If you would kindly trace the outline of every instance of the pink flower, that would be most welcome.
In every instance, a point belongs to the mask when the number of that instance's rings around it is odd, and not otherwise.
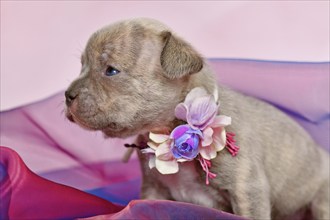
[[[203,131],[203,140],[201,144],[200,151],[201,156],[205,159],[210,160],[215,158],[218,152],[224,149],[226,145],[227,140],[226,139],[226,132],[224,127],[231,124],[231,118],[227,116],[221,115],[217,116],[216,116],[215,120],[208,126]]]
[[[188,122],[188,123],[192,128],[197,129],[203,130],[213,121],[217,114],[218,110],[218,106],[213,96],[214,95],[207,94],[206,90],[200,87],[198,87],[191,90],[186,97],[184,102],[177,105],[175,109],[175,115],[177,118]]]
[[[231,125],[231,118],[224,115],[217,115],[219,106],[217,104],[214,96],[207,93],[205,89],[198,87],[191,90],[186,97],[184,102],[177,105],[175,112],[177,118],[187,122],[188,124],[178,126],[172,131],[170,135],[162,134],[149,133],[149,140],[148,144],[149,148],[143,149],[143,153],[147,153],[150,155],[149,164],[150,169],[155,167],[161,174],[172,174],[178,172],[179,168],[178,162],[184,162],[197,158],[206,174],[206,183],[209,184],[209,178],[214,178],[217,176],[210,171],[211,165],[211,159],[215,158],[218,152],[222,150],[226,147],[234,157],[237,153],[239,148],[236,144],[233,133],[226,133],[225,126]]]
[[[175,113],[176,117],[182,120],[187,121],[190,126],[195,129],[199,129],[203,132],[203,136],[200,148],[200,153],[203,158],[209,160],[215,158],[218,152],[222,150],[226,145],[226,132],[224,127],[231,124],[231,118],[226,116],[222,115],[217,116],[218,109],[219,107],[216,103],[214,96],[207,93],[205,89],[198,87],[190,91],[186,97],[185,101],[176,106]]]

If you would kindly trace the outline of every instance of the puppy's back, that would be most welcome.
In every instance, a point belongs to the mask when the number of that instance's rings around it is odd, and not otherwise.
[[[321,185],[329,180],[329,155],[315,143],[308,133],[297,123],[284,113],[271,105],[262,101],[238,93],[224,87],[220,87],[219,93],[220,101],[220,113],[232,117],[232,125],[230,130],[235,133],[238,144],[241,148],[238,157],[251,159],[254,167],[264,169],[270,186],[271,201],[275,209],[283,215],[289,214],[303,206],[307,205],[317,193]],[[257,172],[257,170],[251,170],[248,172]]]

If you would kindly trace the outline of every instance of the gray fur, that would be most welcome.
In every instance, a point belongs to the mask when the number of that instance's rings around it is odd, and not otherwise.
[[[219,95],[221,114],[232,117],[232,124],[226,130],[235,133],[240,150],[236,157],[232,157],[226,150],[219,152],[217,157],[212,162],[212,171],[218,175],[211,182],[209,186],[205,185],[204,173],[195,161],[180,164],[180,170],[178,174],[162,175],[155,169],[149,170],[145,156],[139,153],[143,175],[142,197],[153,199],[169,199],[190,202],[227,211],[253,219],[282,219],[308,206],[312,208],[314,219],[329,219],[329,155],[321,149],[299,125],[283,113],[272,106],[254,98],[243,95],[219,85]],[[203,87],[213,94],[215,83],[212,71],[195,50],[163,24],[149,19],[134,19],[117,23],[103,28],[92,35],[82,56],[82,72],[79,78],[73,82],[66,92],[67,100],[67,117],[87,129],[103,131],[107,137],[125,137],[133,135],[140,135],[136,143],[141,141],[149,131],[158,132],[165,130],[171,130],[180,123],[174,116],[174,109],[177,104],[183,101],[187,93],[194,87]],[[121,71],[118,75],[108,77],[103,74],[109,65]]]

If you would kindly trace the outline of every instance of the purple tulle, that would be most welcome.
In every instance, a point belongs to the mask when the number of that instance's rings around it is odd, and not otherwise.
[[[71,219],[87,217],[95,218],[100,215],[105,219],[242,219],[241,217],[228,214],[217,210],[180,202],[155,200],[149,201],[139,199],[139,192],[141,184],[141,174],[139,164],[135,155],[127,164],[121,163],[121,158],[127,148],[122,146],[126,143],[132,143],[134,137],[128,140],[110,139],[105,139],[101,133],[84,130],[66,120],[63,113],[64,95],[63,92],[42,101],[0,113],[1,130],[0,135],[1,145],[7,148],[0,148],[0,219]],[[223,84],[250,95],[256,96],[277,106],[303,126],[322,147],[329,150],[329,69],[329,63],[298,63],[268,62],[241,60],[211,60],[210,64]],[[207,170],[207,161],[204,166]],[[290,219],[303,219],[295,217]]]

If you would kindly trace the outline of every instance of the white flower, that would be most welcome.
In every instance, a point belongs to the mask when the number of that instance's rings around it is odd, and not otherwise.
[[[154,151],[154,155],[151,155],[151,157],[149,161],[149,166],[151,170],[154,166],[161,174],[170,174],[177,173],[179,169],[178,162],[178,160],[174,158],[170,148],[172,140],[171,140],[169,135],[161,134],[155,134],[151,132],[149,134],[149,139],[152,140],[147,143],[150,148],[146,150],[150,152]],[[145,149],[144,152],[146,152]],[[149,150],[151,149],[152,151]]]

